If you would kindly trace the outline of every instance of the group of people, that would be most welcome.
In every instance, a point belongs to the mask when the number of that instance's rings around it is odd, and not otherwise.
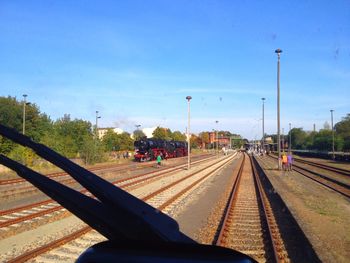
[[[287,154],[283,152],[282,155],[282,169],[285,171],[292,171],[292,166],[293,160],[292,155],[289,151]]]
[[[124,158],[122,159],[128,159],[130,158],[132,154],[131,153],[127,151],[123,152],[118,152],[120,151],[112,153],[112,156],[114,156],[114,158],[119,159],[122,157]]]
[[[161,161],[164,160],[162,159],[167,160],[168,156],[167,152],[166,154],[165,152],[164,156],[162,152],[159,152],[156,158],[157,165],[158,169],[161,165]]]

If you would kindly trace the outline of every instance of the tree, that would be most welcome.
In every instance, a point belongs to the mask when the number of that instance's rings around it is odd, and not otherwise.
[[[172,140],[177,141],[186,141],[186,135],[183,134],[179,131],[174,131],[171,135]]]
[[[133,142],[134,142],[129,133],[125,132],[121,133],[123,134],[118,135],[120,139],[120,149],[123,150],[133,150],[134,148]]]
[[[22,112],[23,103],[17,101],[15,97],[8,96],[7,98],[5,97],[0,97],[0,123],[14,129],[18,131],[22,131],[22,127],[23,111]]]
[[[201,139],[197,136],[195,134],[191,134],[190,139],[190,144],[191,148],[199,148],[201,145]]]
[[[341,120],[343,121],[338,122],[334,127],[336,134],[343,139],[343,151],[350,151],[350,114],[346,114],[348,115]]]
[[[19,162],[24,165],[31,166],[33,166],[34,160],[36,159],[36,155],[31,149],[24,147],[20,145],[16,145],[13,150],[9,153],[9,158],[10,158]]]
[[[291,131],[291,140],[294,148],[299,149],[306,149],[306,143],[307,133],[301,128],[293,128]]]
[[[332,149],[332,131],[327,129],[322,129],[315,135],[314,142],[314,147],[316,150],[323,151],[328,151]]]
[[[145,133],[141,130],[138,129],[133,132],[133,136],[134,140],[140,140],[142,138],[146,137]]]
[[[105,135],[102,140],[102,144],[106,152],[107,151],[116,151],[133,150],[133,144],[134,140],[131,138],[129,133],[125,132],[121,134],[119,134],[115,133],[112,129],[109,129]]]
[[[209,132],[201,132],[200,134],[199,132],[199,137],[201,141],[201,145],[205,144],[204,145],[205,148],[205,145],[208,145],[210,140],[209,139]]]
[[[106,151],[120,150],[120,139],[117,133],[115,133],[112,129],[108,129],[107,133],[103,136],[102,141],[103,146]]]
[[[39,107],[36,104],[32,103],[26,106],[26,121],[25,125],[26,129],[26,135],[30,137],[35,141],[39,142],[43,135],[48,132],[52,126],[52,122],[49,117],[45,114],[40,113]],[[23,126],[23,102],[18,100],[14,97],[9,96],[7,97],[0,97],[0,123],[11,128],[13,128],[19,132],[22,132]],[[13,142],[1,137],[0,138],[0,153],[8,153],[16,147],[16,146]]]
[[[77,157],[83,146],[86,145],[86,141],[90,141],[93,140],[94,136],[92,133],[92,127],[91,123],[80,119],[71,120],[70,115],[66,114],[61,118],[54,122],[52,134],[48,134],[43,138],[43,142],[63,155],[69,158],[73,158]]]
[[[171,140],[172,137],[171,130],[167,128],[163,128],[158,126],[153,132],[153,134],[152,132],[153,138],[158,139],[167,140]]]
[[[105,156],[104,154],[103,147],[102,143],[98,140],[95,138],[91,137],[85,140],[84,140],[83,144],[80,150],[80,157],[84,160],[85,164],[94,164],[94,163],[103,161]]]

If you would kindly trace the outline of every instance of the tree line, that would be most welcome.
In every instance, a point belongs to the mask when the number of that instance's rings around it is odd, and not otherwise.
[[[88,121],[80,119],[72,119],[69,114],[65,114],[63,117],[53,121],[47,114],[40,112],[39,107],[34,103],[26,105],[25,134],[30,137],[35,141],[43,144],[49,147],[68,158],[80,158],[84,160],[86,164],[100,162],[108,158],[108,153],[115,151],[132,151],[134,147],[133,142],[145,136],[144,132],[138,129],[133,132],[133,136],[126,132],[120,134],[114,133],[111,128],[101,139],[98,138],[96,128]],[[292,145],[293,149],[306,149],[328,151],[332,148],[332,131],[326,124],[325,127],[318,132],[309,132],[305,131],[301,128],[292,128],[291,133]],[[0,97],[0,123],[16,130],[22,133],[23,121],[23,101],[19,101],[14,97],[9,96],[7,97]],[[0,136],[0,153],[8,155],[9,157],[28,165],[34,165],[38,160],[33,152]],[[350,151],[350,113],[343,120],[335,124],[334,128],[335,132],[335,147],[336,151]],[[159,139],[181,141],[186,141],[186,135],[178,131],[172,132],[169,128],[157,127],[153,133],[153,138]],[[203,131],[197,135],[191,134],[190,140],[191,148],[212,148],[216,147],[215,143],[210,145],[209,132]],[[226,131],[219,131],[219,136],[229,137],[236,135]],[[276,135],[271,135],[276,143]],[[284,142],[288,142],[287,135]]]
[[[304,131],[303,128],[294,128],[286,135],[281,135],[281,140],[283,140],[287,149],[289,140],[289,136],[291,136],[291,145],[292,149],[305,150],[328,151],[332,151],[333,139],[333,133],[332,129],[326,121],[323,128],[318,131]],[[334,125],[334,145],[335,151],[344,152],[350,152],[350,114],[347,114],[347,116],[343,117],[342,120]],[[272,137],[274,143],[278,142],[277,141],[277,135],[266,135]]]
[[[108,158],[108,153],[115,151],[132,151],[134,147],[133,142],[145,136],[144,132],[138,129],[133,132],[133,136],[129,133],[125,132],[118,134],[109,129],[102,139],[98,138],[96,128],[88,121],[80,119],[72,119],[68,113],[53,122],[47,114],[40,112],[39,107],[34,103],[25,105],[25,134],[30,137],[36,142],[41,143],[49,147],[68,158],[80,158],[84,160],[86,164],[90,164],[103,161]],[[7,97],[0,97],[0,123],[21,132],[23,127],[23,101],[19,101],[14,97],[9,96]],[[18,161],[27,165],[34,165],[38,160],[33,152],[29,149],[21,146],[1,136],[0,137],[0,153],[4,154]],[[167,128],[157,127],[153,133],[153,137],[160,139],[182,141],[186,140],[186,136],[179,131],[172,131]],[[196,147],[198,141],[193,140],[193,147]]]

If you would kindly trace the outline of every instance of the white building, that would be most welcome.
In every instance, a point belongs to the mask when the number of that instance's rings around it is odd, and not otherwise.
[[[153,127],[149,128],[143,128],[142,131],[146,136],[148,138],[152,138],[153,136],[153,134],[154,130],[158,127]]]
[[[108,128],[98,128],[98,138],[101,139],[103,138],[108,131],[109,130],[114,130],[112,131],[118,134],[121,134],[125,131],[121,130],[123,129],[110,127]]]

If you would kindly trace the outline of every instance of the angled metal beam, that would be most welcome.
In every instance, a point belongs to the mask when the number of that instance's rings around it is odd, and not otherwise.
[[[116,239],[117,236],[121,239],[127,239],[125,235],[119,230],[117,230],[114,226],[116,222],[112,219],[106,206],[97,200],[89,197],[79,192],[57,182],[38,173],[17,162],[12,160],[1,154],[0,155],[0,163],[15,171],[18,175],[32,184],[47,195],[56,201],[72,213],[81,219],[93,228],[109,239]]]
[[[196,243],[194,241],[179,231],[179,226],[175,220],[130,194],[107,181],[99,177],[93,173],[76,164],[47,147],[33,141],[27,136],[20,134],[16,131],[0,124],[0,134],[17,143],[30,148],[35,151],[38,155],[59,167],[69,174],[78,182],[88,190],[104,204],[111,215],[114,215],[120,218],[126,218],[126,221],[121,220],[121,225],[117,225],[121,229],[123,228],[128,229],[128,239],[183,242]],[[94,209],[94,206],[89,209]]]

